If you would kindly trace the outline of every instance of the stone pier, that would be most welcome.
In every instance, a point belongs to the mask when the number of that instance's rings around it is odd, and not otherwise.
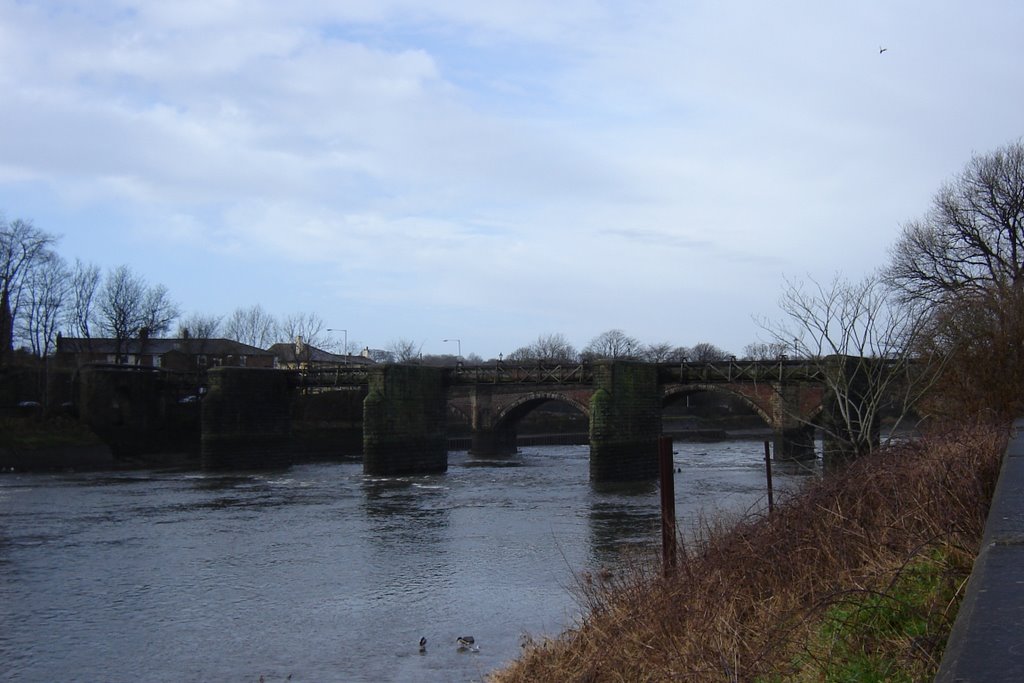
[[[590,465],[591,479],[598,482],[647,480],[658,477],[658,439],[661,433],[661,397],[656,366],[642,363],[615,361],[599,361],[594,365],[594,383],[596,388],[590,403]]]
[[[366,474],[386,476],[443,472],[447,470],[447,436],[446,432],[447,400],[443,369],[424,366],[387,365],[371,369],[369,379],[369,391],[363,405],[363,467]]]
[[[290,406],[292,386],[292,373],[281,370],[229,367],[221,367],[208,371],[208,390],[202,401],[201,463],[203,468],[212,470],[281,468],[291,465],[290,444]]]
[[[470,453],[474,455],[495,456],[507,456],[517,453],[517,438],[516,425],[513,420],[507,420],[502,424],[497,424],[498,415],[493,401],[494,385],[483,384],[472,387],[470,397],[472,429]]]

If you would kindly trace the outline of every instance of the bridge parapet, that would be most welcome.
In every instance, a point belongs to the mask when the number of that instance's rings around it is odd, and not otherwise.
[[[658,364],[658,377],[661,384],[679,383],[684,384],[736,383],[750,382],[757,383],[774,383],[821,382],[823,377],[819,365],[800,360],[748,361],[730,361],[667,363]]]
[[[342,366],[333,368],[316,368],[293,371],[296,375],[296,385],[300,390],[311,391],[342,387],[365,386],[370,382],[370,369],[365,366],[354,366],[346,367]]]
[[[492,365],[470,366],[459,366],[447,369],[450,384],[591,384],[594,379],[593,368],[588,363],[572,364],[521,364],[500,362]]]
[[[711,362],[661,363],[656,365],[658,382],[662,384],[680,383],[687,384],[733,382],[813,382],[820,383],[823,379],[821,368],[816,364],[800,360],[744,361],[730,360]],[[594,384],[594,365],[590,363],[521,363],[499,362],[485,365],[461,365],[440,368],[448,385],[501,384]],[[368,384],[372,368],[355,366],[298,371],[298,386],[304,388],[325,388]]]

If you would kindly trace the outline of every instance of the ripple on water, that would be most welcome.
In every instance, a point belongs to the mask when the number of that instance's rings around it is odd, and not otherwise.
[[[509,460],[474,459],[464,452],[451,453],[446,474],[416,477],[367,477],[358,463],[300,465],[278,473],[134,473],[130,475],[22,475],[0,478],[0,563],[0,659],[15,679],[66,680],[70,671],[92,680],[256,680],[275,671],[298,680],[474,680],[518,653],[521,633],[550,634],[572,623],[578,609],[571,592],[575,573],[621,561],[625,548],[654,549],[660,537],[656,486],[592,486],[586,447],[529,447]],[[686,514],[724,498],[743,509],[763,494],[761,461],[734,463],[756,445],[718,452],[715,445],[701,444],[700,456],[678,449],[677,501]],[[460,657],[454,638],[473,633],[482,651]],[[782,472],[775,484],[780,489],[806,475]],[[417,641],[428,637],[428,653],[419,655]]]

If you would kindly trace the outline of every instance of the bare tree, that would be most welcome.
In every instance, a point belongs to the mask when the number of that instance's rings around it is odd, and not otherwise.
[[[224,323],[224,333],[227,338],[259,348],[263,349],[267,348],[277,340],[279,326],[274,317],[265,311],[260,305],[257,304],[249,308],[237,308]]]
[[[420,355],[422,347],[422,343],[418,344],[410,340],[402,338],[391,342],[388,347],[388,351],[392,356],[393,362],[402,363],[407,363],[418,359]]]
[[[28,273],[25,279],[25,287],[19,320],[20,336],[27,344],[36,357],[45,358],[53,351],[55,340],[64,312],[64,307],[72,289],[65,262],[53,252],[47,252]]]
[[[104,331],[116,339],[118,362],[123,362],[126,352],[126,341],[136,336],[147,337],[151,334],[159,334],[167,331],[178,314],[177,306],[168,298],[166,287],[159,285],[150,287],[141,276],[135,275],[128,266],[122,265],[108,273],[99,292],[97,308]]]
[[[788,356],[788,350],[785,344],[776,341],[774,342],[756,342],[749,344],[744,347],[744,359],[755,361],[763,361],[778,360]]]
[[[71,273],[71,301],[66,310],[65,322],[70,328],[74,336],[89,338],[91,334],[90,326],[96,315],[95,306],[97,293],[101,278],[100,268],[94,264],[87,264],[77,258]]]
[[[637,359],[641,351],[641,345],[638,340],[627,335],[621,329],[613,329],[603,333],[592,339],[584,349],[581,355],[588,359]]]
[[[282,320],[279,326],[279,333],[285,336],[291,341],[301,337],[306,345],[322,346],[326,340],[324,322],[316,313],[297,313],[289,315]]]
[[[368,349],[368,357],[376,363],[391,363],[396,362],[393,352],[387,350],[373,349]]]
[[[295,343],[296,359],[300,364],[305,363],[308,367],[313,355],[313,349],[322,347],[326,339],[324,333],[324,322],[316,313],[296,313],[285,317],[279,325],[279,332]]]
[[[821,426],[832,441],[848,454],[861,454],[872,450],[879,442],[879,418],[884,410],[892,414],[896,427],[931,386],[940,359],[914,357],[915,344],[925,330],[925,321],[915,307],[899,302],[878,276],[870,276],[855,284],[838,278],[827,285],[788,280],[779,303],[785,318],[778,322],[761,322],[762,327],[772,336],[775,348],[786,348],[793,357],[798,357],[815,366],[826,387],[826,409]]]
[[[1007,420],[1024,409],[1020,387],[1024,382],[1024,233],[1024,144],[1018,141],[972,159],[959,176],[942,187],[933,200],[931,210],[922,218],[904,225],[885,275],[906,301],[923,302],[930,328],[922,343],[922,353],[952,355],[944,367],[937,396],[956,396],[956,403],[934,400],[931,408],[952,415],[978,410]]]
[[[533,345],[535,357],[544,362],[555,362],[559,363],[574,362],[578,356],[577,351],[564,335],[560,333],[540,334]]]
[[[178,338],[195,338],[204,339],[217,338],[220,334],[220,329],[223,316],[209,315],[197,313],[192,313],[188,317],[184,318],[179,322],[178,333]]]
[[[144,291],[144,282],[126,266],[121,266],[108,273],[98,294],[98,311],[104,332],[117,340],[117,362],[123,362],[124,348],[126,341],[136,335],[141,326]]]
[[[578,358],[578,352],[562,333],[549,333],[539,335],[536,341],[529,345],[518,348],[508,355],[507,360],[521,362],[533,362],[558,363],[575,362]]]
[[[516,363],[532,362],[536,362],[535,351],[532,345],[526,345],[515,349],[506,355],[505,354],[504,360],[508,362],[518,362]]]
[[[674,346],[668,342],[661,342],[663,343],[652,344],[644,346],[640,354],[641,359],[653,363],[682,362],[688,360],[691,354],[691,350],[685,347],[679,346]]]
[[[56,242],[56,237],[35,227],[31,221],[16,219],[10,222],[0,215],[0,365],[5,364],[12,347],[16,320],[19,314],[26,280],[30,270],[52,253],[51,246]]]
[[[699,362],[717,362],[727,360],[733,356],[726,351],[709,342],[701,342],[690,348],[689,360]]]
[[[169,297],[167,289],[164,285],[153,285],[145,288],[142,304],[142,320],[140,328],[145,328],[151,336],[157,336],[167,333],[171,328],[173,322],[180,314],[180,309]]]
[[[975,156],[958,178],[942,187],[933,200],[932,210],[923,218],[904,225],[900,238],[892,250],[892,261],[887,273],[887,278],[900,289],[904,297],[939,304],[947,302],[950,295],[970,294],[983,297],[998,296],[1008,290],[1018,290],[1024,281],[1024,144],[1018,141],[984,156]]]

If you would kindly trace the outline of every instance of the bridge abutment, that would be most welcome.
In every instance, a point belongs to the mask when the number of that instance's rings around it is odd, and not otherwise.
[[[202,400],[201,462],[204,469],[256,469],[288,467],[291,463],[290,442],[291,421],[290,417],[292,382],[290,373],[281,370],[231,367],[221,367],[210,370],[207,375],[208,389]]]
[[[384,476],[444,472],[447,468],[447,438],[446,427],[447,403],[443,369],[424,366],[387,365],[371,369],[369,377],[369,392],[363,403],[363,468],[365,473]]]
[[[590,478],[595,481],[626,481],[652,479],[658,477],[658,438],[661,432],[661,398],[656,365],[617,361],[601,361],[594,365],[594,382],[596,389],[590,403]]]
[[[154,369],[131,366],[87,366],[81,369],[78,382],[77,401],[79,416],[110,448],[116,459],[139,459],[151,462],[170,461],[183,454],[193,458],[198,450],[200,429],[198,406],[177,404],[178,399],[187,386],[181,377]]]

